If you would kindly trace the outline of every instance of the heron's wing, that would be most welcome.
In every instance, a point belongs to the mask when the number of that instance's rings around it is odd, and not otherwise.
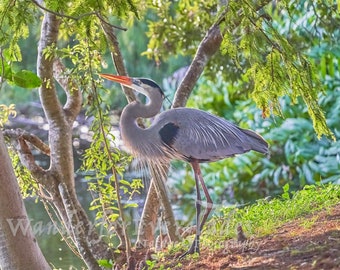
[[[179,108],[170,110],[160,114],[156,124],[159,128],[159,133],[162,141],[178,154],[189,159],[196,159],[202,161],[212,161],[221,159],[254,150],[263,153],[267,153],[268,149],[268,144],[261,136],[252,131],[243,129],[224,119],[200,110],[185,108]]]

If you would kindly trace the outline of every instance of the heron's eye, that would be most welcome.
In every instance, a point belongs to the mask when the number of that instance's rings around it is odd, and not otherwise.
[[[140,86],[141,85],[141,81],[138,79],[133,79],[133,84]]]

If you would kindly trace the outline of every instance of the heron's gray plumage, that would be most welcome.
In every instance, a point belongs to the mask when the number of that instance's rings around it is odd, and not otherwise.
[[[206,112],[200,110],[187,108],[176,108],[161,113],[154,121],[153,126],[162,127],[168,123],[172,123],[179,129],[171,146],[175,158],[179,154],[186,159],[195,159],[202,162],[207,161],[214,161],[240,154],[253,150],[263,153],[267,153],[268,149],[268,145],[263,138],[254,132],[242,129],[230,122]]]
[[[195,175],[196,191],[197,195],[196,200],[196,236],[194,241],[190,248],[183,256],[195,252],[199,252],[199,239],[201,230],[207,219],[212,208],[212,201],[202,176],[199,165],[200,162],[209,162],[218,160],[247,152],[253,150],[262,153],[268,153],[268,144],[261,136],[252,131],[240,128],[234,124],[222,118],[200,110],[187,108],[181,108],[171,109],[157,115],[161,109],[163,98],[163,93],[158,85],[153,81],[146,79],[132,78],[107,74],[101,74],[102,77],[118,82],[132,88],[145,95],[150,99],[146,105],[136,101],[129,104],[125,107],[122,113],[120,123],[121,133],[123,140],[132,153],[136,156],[147,162],[151,162],[156,165],[168,162],[172,159],[181,159],[190,162]],[[200,220],[201,200],[199,184],[202,186],[207,202],[206,210],[201,221]],[[150,127],[143,129],[137,125],[137,118],[150,118],[156,116]]]
[[[261,136],[252,131],[243,129],[228,121],[222,118],[200,110],[188,108],[176,108],[163,112],[156,116],[150,127],[144,129],[139,127],[136,122],[137,117],[149,118],[157,114],[160,110],[163,98],[162,92],[157,89],[146,88],[149,86],[142,85],[148,90],[149,103],[145,105],[138,102],[134,102],[126,106],[123,110],[120,123],[123,140],[132,153],[142,159],[156,160],[167,162],[171,159],[179,159],[188,160],[195,159],[201,162],[207,162],[214,161],[240,154],[253,150],[263,153],[267,153],[268,149],[268,144]],[[166,138],[172,142],[170,144],[162,138],[162,131],[166,126],[169,130],[169,124],[171,124],[177,129],[176,132],[166,131],[174,134],[174,138]]]

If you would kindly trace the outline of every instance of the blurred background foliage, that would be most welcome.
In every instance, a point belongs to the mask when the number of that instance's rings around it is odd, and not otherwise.
[[[324,182],[340,183],[340,75],[339,71],[340,59],[340,22],[338,2],[329,0],[311,1],[290,1],[286,0],[273,2],[258,12],[261,18],[252,28],[245,28],[245,21],[234,26],[240,39],[235,41],[239,46],[244,34],[253,31],[258,46],[261,42],[256,31],[256,24],[261,23],[265,30],[269,21],[275,31],[286,38],[289,45],[302,54],[314,65],[313,74],[315,82],[320,82],[318,91],[319,103],[325,113],[328,126],[333,132],[338,141],[323,137],[319,140],[315,132],[305,104],[300,97],[293,99],[285,97],[279,99],[280,109],[279,116],[271,114],[270,118],[263,118],[262,109],[255,106],[252,94],[254,83],[244,72],[253,64],[239,51],[232,52],[232,47],[223,47],[228,50],[214,55],[200,79],[187,105],[208,111],[226,118],[245,128],[255,129],[270,142],[270,156],[266,157],[252,153],[203,166],[203,173],[208,186],[214,190],[214,200],[218,203],[248,202],[264,196],[271,196],[282,192],[282,186],[287,183],[293,188],[298,189],[307,183]],[[162,84],[167,96],[172,97],[177,86],[194,56],[197,47],[214,20],[222,9],[224,1],[154,1],[146,0],[134,4],[138,10],[138,20],[135,10],[109,19],[115,24],[127,26],[127,31],[116,31],[129,75],[149,77]],[[29,27],[29,35],[19,39],[22,59],[12,62],[12,70],[27,70],[35,72],[36,66],[36,47],[40,25],[32,22]],[[194,181],[189,167],[182,163],[174,162],[170,176],[175,196],[191,196],[194,192]],[[29,90],[3,82],[0,94],[0,104],[14,103],[19,107],[39,100],[37,89]],[[120,111],[127,102],[121,91],[102,91],[100,97],[110,105],[110,109]],[[105,71],[115,71],[109,54],[104,54],[101,65]],[[69,36],[64,37],[65,43],[61,47],[74,46],[72,39],[81,34],[70,31]],[[269,48],[264,47],[257,52],[257,57],[265,59]],[[246,6],[249,1],[244,0],[236,3],[232,1],[231,10],[241,4]],[[68,25],[69,29],[62,29],[64,34],[75,26]]]
[[[334,182],[340,185],[340,70],[340,48],[338,42],[340,38],[340,19],[336,1],[331,1],[283,1],[289,8],[285,11],[274,8],[267,10],[268,14],[273,19],[275,28],[279,33],[287,37],[290,44],[307,56],[309,61],[315,65],[314,74],[314,79],[320,80],[320,87],[318,96],[319,104],[325,113],[327,124],[334,133],[336,141],[323,137],[319,140],[316,135],[305,104],[299,96],[295,101],[286,96],[279,99],[280,105],[280,117],[272,114],[270,118],[263,119],[260,111],[250,99],[251,83],[242,77],[242,70],[229,69],[228,63],[233,61],[226,56],[217,55],[209,65],[223,66],[219,71],[216,67],[208,70],[200,80],[187,106],[199,108],[222,116],[236,123],[242,127],[256,130],[266,138],[270,145],[270,155],[265,157],[252,152],[233,158],[214,163],[202,165],[202,170],[209,187],[213,191],[214,201],[218,203],[247,203],[263,197],[275,195],[282,192],[282,188],[287,182],[292,189],[300,189],[306,184]],[[194,182],[189,167],[184,175],[176,173],[181,164],[175,164],[176,168],[173,172],[176,187],[185,198],[194,192],[193,187]]]

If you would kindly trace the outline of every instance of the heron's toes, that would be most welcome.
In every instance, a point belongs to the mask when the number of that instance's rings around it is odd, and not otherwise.
[[[199,248],[198,242],[196,241],[194,241],[191,246],[188,250],[189,251],[187,251],[178,257],[178,259],[182,259],[186,256],[190,254],[199,253],[200,253]]]

